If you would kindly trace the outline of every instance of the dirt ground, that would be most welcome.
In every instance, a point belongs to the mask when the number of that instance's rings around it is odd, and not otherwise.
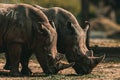
[[[3,65],[4,67],[5,61],[4,54],[1,54],[0,57],[0,80],[120,80],[120,55],[118,56],[106,57],[104,61],[101,63],[95,68],[94,69],[91,74],[81,76],[77,75],[76,75],[75,71],[71,68],[66,69],[61,71],[56,75],[45,75],[42,70],[38,63],[34,57],[30,60],[29,66],[31,69],[33,73],[34,74],[30,77],[25,77],[27,76],[21,77],[10,77],[7,75],[4,74],[9,72],[10,71],[3,70]],[[94,42],[91,42],[92,44],[96,42],[92,40]],[[104,43],[101,41],[97,41],[100,42],[102,43],[100,44]],[[109,42],[108,40],[108,43],[112,43],[112,41]],[[104,46],[106,46],[105,44]],[[120,53],[119,51],[118,53]],[[106,42],[107,44],[107,41]],[[111,47],[111,44],[110,45]]]

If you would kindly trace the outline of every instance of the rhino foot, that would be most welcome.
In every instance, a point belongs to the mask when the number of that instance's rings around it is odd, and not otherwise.
[[[3,68],[6,70],[11,70],[11,67],[9,65],[5,65]]]
[[[6,70],[10,70],[12,69],[8,66],[4,66],[3,70],[4,69]]]
[[[12,77],[19,77],[23,75],[19,72],[14,72],[10,71],[9,75]]]
[[[32,71],[28,68],[26,69],[22,69],[21,72],[22,75],[30,76],[32,73]]]

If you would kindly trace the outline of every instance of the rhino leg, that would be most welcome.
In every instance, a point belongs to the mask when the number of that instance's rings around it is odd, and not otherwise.
[[[36,55],[37,60],[42,68],[43,72],[46,72],[44,73],[49,74],[50,73],[49,68],[47,62],[48,64],[48,61],[46,53],[42,52],[44,53],[38,53],[43,51],[41,50],[37,52],[35,52],[35,57]],[[45,50],[45,52],[46,52],[46,51]]]
[[[10,61],[11,65],[10,63],[11,67],[10,76],[20,76],[21,75],[19,71],[19,64],[20,56],[22,48],[21,46],[23,46],[19,43],[10,43],[12,44],[8,44],[7,47],[8,52]]]
[[[6,65],[5,63],[4,69],[9,70],[11,70],[10,63],[10,61],[8,52],[6,52],[5,55],[6,61]]]
[[[23,52],[22,52],[20,61],[22,66],[22,70],[21,71],[22,75],[31,75],[32,73],[28,66],[30,56],[33,55],[31,54],[33,53],[28,50],[23,50]]]
[[[29,75],[33,73],[31,71],[28,67],[29,59],[32,54],[29,50],[23,50],[21,54],[21,56],[20,61],[22,66],[22,70],[21,71],[22,75]],[[4,69],[9,70],[11,70],[10,61],[8,52],[6,52],[5,55],[6,61],[6,65],[5,63]]]

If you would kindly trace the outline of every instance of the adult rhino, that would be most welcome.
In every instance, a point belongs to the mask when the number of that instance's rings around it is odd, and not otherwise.
[[[60,70],[69,67],[73,65],[73,63],[69,64],[64,64],[59,62],[59,60],[63,57],[59,57],[60,53],[57,52],[56,46],[57,34],[55,30],[51,27],[47,18],[44,13],[40,10],[30,5],[26,4],[6,4],[0,3],[0,51],[2,52],[6,52],[7,61],[8,61],[7,65],[8,65],[8,63],[11,68],[10,72],[11,76],[19,76],[20,74],[19,70],[18,70],[20,59],[20,55],[22,59],[25,58],[25,59],[29,58],[29,51],[34,52],[37,58],[37,59],[41,66],[44,72],[48,74],[54,74],[58,72]],[[24,66],[28,66],[28,64],[25,64],[24,61],[21,61],[21,63],[23,67],[21,72],[24,73],[31,73],[30,69],[28,68],[24,68]],[[25,54],[23,55],[25,56],[21,56],[21,53]]]
[[[38,5],[35,5],[33,6],[39,9],[47,16],[49,20],[53,21],[55,23],[55,27],[54,27],[56,30],[58,34],[57,45],[58,51],[65,54],[68,61],[69,62],[75,62],[75,65],[73,67],[78,74],[82,75],[90,73],[93,69],[94,68],[105,58],[105,55],[104,55],[100,57],[95,57],[93,56],[93,52],[92,50],[88,50],[88,48],[86,46],[86,34],[90,24],[87,21],[86,24],[86,28],[83,30],[76,19],[72,13],[64,9],[59,7],[45,8],[42,7]],[[89,55],[91,56],[88,56]]]

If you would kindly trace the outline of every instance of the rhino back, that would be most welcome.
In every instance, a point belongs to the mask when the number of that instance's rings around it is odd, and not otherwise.
[[[79,26],[79,24],[77,20],[74,15],[70,12],[62,8],[58,7],[54,7],[50,8],[41,8],[41,9],[47,16],[49,20],[53,20],[55,22],[56,26],[54,27],[57,27],[61,25],[61,27],[65,27],[65,25],[66,25],[68,21],[74,24]]]
[[[29,5],[25,4],[21,4],[15,5],[16,4],[11,5],[13,4],[6,5],[8,4],[3,4],[5,6],[1,6],[3,5],[1,3],[0,5],[0,26],[1,24],[0,29],[0,34],[1,32],[0,36],[1,40],[3,38],[6,40],[13,41],[28,42],[31,40],[32,40],[33,34],[33,29],[34,29],[35,30],[34,28],[38,27],[40,27],[40,25],[38,25],[38,22],[42,22],[46,23],[48,22],[47,18],[43,13],[43,12]],[[36,25],[33,27],[33,22]]]

